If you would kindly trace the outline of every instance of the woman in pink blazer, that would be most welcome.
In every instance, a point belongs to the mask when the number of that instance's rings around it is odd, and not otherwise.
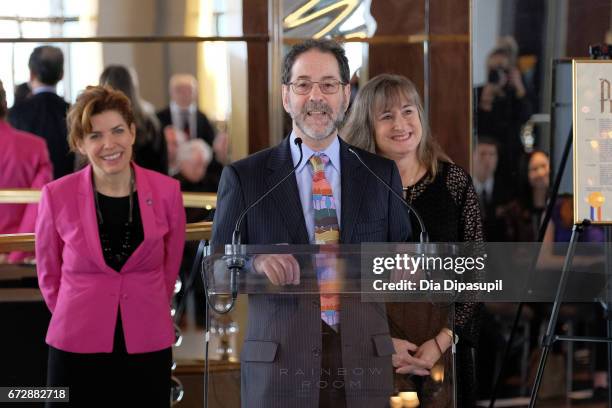
[[[170,301],[181,260],[185,237],[185,216],[178,182],[164,175],[139,167],[131,162],[135,133],[134,120],[129,100],[121,92],[100,86],[86,88],[68,114],[70,146],[88,158],[89,164],[82,170],[48,184],[43,188],[36,228],[36,254],[39,286],[52,315],[46,339],[49,346],[48,386],[70,386],[70,401],[76,406],[87,406],[107,398],[110,407],[131,398],[143,406],[169,406],[170,397],[171,347],[174,340],[174,332],[170,312]]]

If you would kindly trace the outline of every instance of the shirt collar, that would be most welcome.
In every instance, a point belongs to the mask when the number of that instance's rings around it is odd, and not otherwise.
[[[477,194],[481,194],[484,190],[487,194],[491,194],[493,189],[494,183],[494,179],[493,177],[489,177],[488,179],[483,182],[481,182],[476,178],[473,179],[474,183],[475,191],[476,189]]]
[[[35,95],[45,92],[56,93],[56,86],[47,85],[43,85],[38,87],[37,87],[32,90],[32,94]]]
[[[184,111],[184,109],[179,107],[174,101],[171,101],[170,103],[170,107],[171,111],[176,113],[178,114],[183,111]],[[196,107],[195,103],[193,103],[186,109],[190,112],[188,113],[192,113],[196,111]]]
[[[330,163],[339,174],[340,170],[340,144],[337,136],[335,136],[333,141],[327,148],[322,151],[316,152],[310,148],[304,143],[302,143],[303,158],[302,162],[296,171],[296,173],[300,173],[303,169],[305,165],[307,165],[311,156],[316,153],[323,153],[329,157]],[[290,136],[290,146],[292,158],[294,165],[298,162],[300,154],[298,146],[294,143],[296,136],[293,130]]]

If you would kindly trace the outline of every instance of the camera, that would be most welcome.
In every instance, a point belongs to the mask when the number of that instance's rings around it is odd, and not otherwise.
[[[500,83],[503,77],[507,78],[509,74],[508,70],[504,70],[504,69],[499,68],[497,69],[493,69],[489,71],[488,78],[488,82],[494,84],[500,84]]]
[[[589,46],[589,54],[592,59],[612,59],[612,45],[608,44],[595,44]]]

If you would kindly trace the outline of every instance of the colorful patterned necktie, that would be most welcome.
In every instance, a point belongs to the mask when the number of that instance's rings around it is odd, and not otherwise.
[[[313,167],[312,196],[314,212],[315,243],[319,245],[339,243],[340,233],[338,222],[336,207],[331,186],[325,175],[325,167],[329,162],[329,157],[324,154],[310,156],[310,163]],[[337,278],[336,257],[335,253],[320,253],[315,255],[315,267],[320,288],[321,318],[332,328],[337,331],[339,326],[340,298],[338,294],[339,282]]]

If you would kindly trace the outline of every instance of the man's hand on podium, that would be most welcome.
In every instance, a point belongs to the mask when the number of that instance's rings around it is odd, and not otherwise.
[[[300,282],[300,267],[297,261],[292,255],[286,254],[271,254],[267,255],[257,255],[253,261],[253,265],[255,272],[266,275],[273,285],[298,285]]]

